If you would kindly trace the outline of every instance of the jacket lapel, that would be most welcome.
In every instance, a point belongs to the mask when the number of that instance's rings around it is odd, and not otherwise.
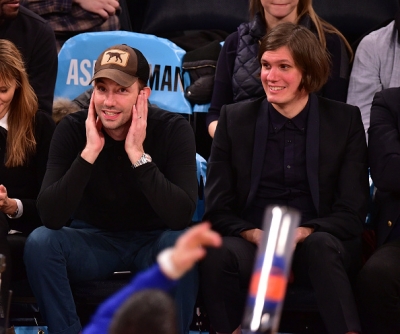
[[[255,195],[260,181],[264,160],[264,156],[266,151],[266,147],[268,135],[269,118],[268,117],[268,104],[266,99],[260,104],[259,111],[257,117],[255,131],[253,149],[253,154],[251,168],[251,181],[249,195],[246,202],[246,209],[251,204],[253,199]]]
[[[307,123],[306,148],[306,161],[307,175],[311,193],[314,205],[318,213],[319,211],[319,180],[318,176],[319,166],[319,146],[320,142],[319,125],[320,125],[318,99],[316,95],[310,93],[310,108]]]

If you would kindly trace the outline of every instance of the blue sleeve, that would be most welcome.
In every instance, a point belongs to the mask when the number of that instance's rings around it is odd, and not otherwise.
[[[129,284],[102,303],[97,310],[86,327],[83,329],[82,334],[107,334],[112,318],[117,310],[131,295],[138,291],[145,289],[160,289],[164,291],[170,291],[177,283],[177,281],[169,279],[162,273],[158,264],[156,264],[144,271],[136,275]]]

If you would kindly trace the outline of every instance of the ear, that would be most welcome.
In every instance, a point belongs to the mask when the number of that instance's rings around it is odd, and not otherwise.
[[[146,86],[146,88],[145,86],[142,90],[145,94],[146,95],[146,99],[148,99],[150,97],[151,93],[151,88]]]

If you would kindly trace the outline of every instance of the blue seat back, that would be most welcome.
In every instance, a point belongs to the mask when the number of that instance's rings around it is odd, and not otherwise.
[[[173,112],[188,114],[192,114],[192,107],[184,96],[184,88],[189,85],[189,76],[182,73],[182,61],[185,51],[177,46],[169,40],[151,35],[124,31],[108,31],[104,32],[83,33],[73,37],[64,44],[58,55],[59,64],[55,92],[55,97],[62,97],[73,99],[88,89],[97,57],[108,47],[118,44],[126,44],[139,50],[144,54],[150,65],[150,75],[148,86],[153,90],[149,100],[161,108]]]

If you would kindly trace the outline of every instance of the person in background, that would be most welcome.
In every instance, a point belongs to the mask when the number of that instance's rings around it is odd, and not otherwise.
[[[157,257],[157,263],[150,268],[136,275],[129,284],[100,305],[90,322],[83,330],[82,334],[129,334],[134,333],[147,334],[178,334],[175,306],[167,293],[173,289],[184,274],[194,266],[196,262],[204,257],[206,253],[205,247],[219,247],[221,243],[221,238],[218,233],[210,230],[211,224],[204,222],[196,225],[180,236],[174,246],[163,250]]]
[[[7,39],[14,43],[22,54],[25,67],[29,77],[29,81],[38,99],[39,109],[44,111],[51,115],[58,64],[58,58],[55,37],[51,27],[45,20],[31,11],[19,5],[19,0],[0,0],[0,39]]]
[[[400,293],[400,272],[398,263],[400,258],[400,179],[399,175],[400,165],[400,106],[399,101],[400,87],[393,87],[377,92],[373,99],[371,110],[371,121],[369,129],[368,154],[371,175],[376,191],[373,206],[372,223],[375,227],[377,248],[362,268],[357,281],[356,289],[363,332],[367,334],[384,333],[391,334],[400,333],[400,307],[399,303]]]
[[[210,136],[214,137],[215,130],[218,123],[221,109],[223,105],[250,99],[254,99],[265,95],[259,76],[260,70],[260,65],[257,59],[260,39],[271,29],[282,22],[292,22],[303,26],[311,30],[318,38],[322,46],[329,52],[331,61],[331,68],[329,77],[326,83],[320,90],[318,94],[327,98],[345,102],[347,96],[348,78],[350,69],[349,64],[352,57],[351,47],[343,35],[334,27],[320,18],[315,12],[312,6],[312,0],[290,0],[282,4],[272,0],[250,0],[250,13],[253,20],[242,24],[238,27],[238,31],[231,34],[226,39],[218,59],[211,104],[207,114],[206,123]]]
[[[66,40],[82,32],[109,31],[120,30],[120,24],[118,15],[120,10],[119,0],[29,0],[28,0],[21,0],[22,5],[31,10],[46,20],[50,25],[54,31],[57,41],[58,52]]]
[[[50,142],[55,126],[54,122],[49,115],[39,110],[37,98],[30,84],[21,54],[13,43],[4,39],[0,39],[0,175],[0,253],[6,256],[6,270],[2,273],[1,302],[4,314],[7,314],[8,296],[13,269],[12,256],[8,239],[14,236],[7,233],[11,230],[18,231],[18,235],[25,237],[37,227],[42,225],[36,206],[36,199],[40,189],[45,172]],[[23,263],[21,258],[18,262]]]
[[[400,9],[396,14],[394,20],[384,27],[372,32],[364,37],[357,47],[351,73],[347,99],[347,103],[360,107],[365,131],[367,133],[370,123],[370,116],[372,101],[376,92],[380,91],[383,89],[400,86],[400,59],[398,55],[400,51],[399,33],[400,27]]]
[[[49,154],[48,166],[37,202],[39,212],[44,225],[31,233],[26,243],[24,257],[30,284],[50,333],[78,334],[82,329],[72,296],[70,284],[89,280],[102,279],[112,276],[114,272],[130,270],[135,273],[149,267],[154,263],[159,252],[172,245],[189,225],[196,207],[198,189],[196,171],[196,156],[194,134],[189,122],[182,116],[148,105],[151,89],[147,86],[150,70],[147,60],[139,50],[124,44],[113,46],[104,50],[97,59],[93,75],[94,88],[88,109],[72,113],[64,117],[56,127]],[[198,286],[198,272],[194,267],[180,281],[174,292],[179,318],[179,332],[188,333],[192,319]]]
[[[362,333],[351,283],[361,264],[361,237],[368,207],[369,191],[366,141],[359,108],[315,95],[328,79],[330,71],[327,53],[313,32],[303,26],[290,23],[281,23],[274,28],[261,40],[258,57],[261,67],[260,77],[266,96],[255,100],[226,105],[222,108],[220,121],[215,134],[207,167],[207,181],[205,185],[205,214],[203,219],[211,222],[214,229],[223,236],[223,244],[221,248],[209,250],[201,265],[201,290],[212,327],[219,333],[240,333],[240,326],[257,248],[263,236],[262,223],[265,208],[270,205],[280,205],[292,207],[301,212],[301,222],[295,233],[295,251],[292,262],[293,284],[309,287],[314,291],[318,308],[328,334]]]

